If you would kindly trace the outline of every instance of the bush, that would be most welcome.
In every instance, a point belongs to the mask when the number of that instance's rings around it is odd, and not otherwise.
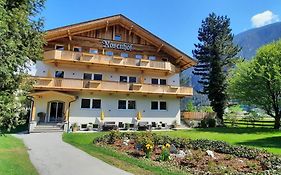
[[[209,118],[208,120],[208,124],[209,128],[216,127],[216,120],[213,118]]]

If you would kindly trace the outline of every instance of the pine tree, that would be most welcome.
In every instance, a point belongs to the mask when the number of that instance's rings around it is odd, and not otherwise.
[[[214,13],[211,13],[206,19],[202,21],[202,25],[198,32],[198,37],[199,43],[195,45],[195,50],[193,50],[193,56],[199,61],[195,68],[192,74],[200,76],[200,80],[198,82],[202,85],[202,89],[199,93],[207,94],[211,105],[213,109],[217,114],[217,116],[223,124],[223,115],[227,100],[226,87],[227,86],[226,81],[227,72],[228,68],[233,66],[236,59],[235,56],[240,51],[239,47],[233,44],[233,35],[231,32],[230,23],[230,19],[226,16],[218,16]]]
[[[37,16],[41,9],[43,8],[44,0],[0,0],[0,131],[4,132],[14,127],[20,123],[21,117],[25,111],[26,93],[27,95],[28,86],[26,86],[26,72],[28,63],[36,60],[40,58],[42,54],[43,41],[42,24],[42,20]]]

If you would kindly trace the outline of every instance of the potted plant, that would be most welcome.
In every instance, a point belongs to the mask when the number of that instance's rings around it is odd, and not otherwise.
[[[93,129],[93,123],[88,123],[87,129],[89,130],[87,131],[92,131]]]
[[[45,122],[46,113],[44,112],[38,112],[37,115],[39,119],[39,122]]]
[[[79,127],[78,123],[73,123],[72,126],[72,131],[74,132],[78,131]]]

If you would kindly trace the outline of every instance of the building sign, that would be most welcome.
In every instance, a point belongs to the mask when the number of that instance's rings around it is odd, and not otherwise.
[[[117,43],[112,41],[106,40],[102,40],[102,44],[104,48],[116,49],[121,50],[127,51],[131,51],[133,47],[133,44],[125,43]]]

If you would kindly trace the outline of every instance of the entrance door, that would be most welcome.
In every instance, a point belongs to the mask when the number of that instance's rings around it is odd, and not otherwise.
[[[62,122],[63,120],[63,116],[64,104],[65,103],[56,101],[54,102],[50,102],[49,117],[49,122]]]

